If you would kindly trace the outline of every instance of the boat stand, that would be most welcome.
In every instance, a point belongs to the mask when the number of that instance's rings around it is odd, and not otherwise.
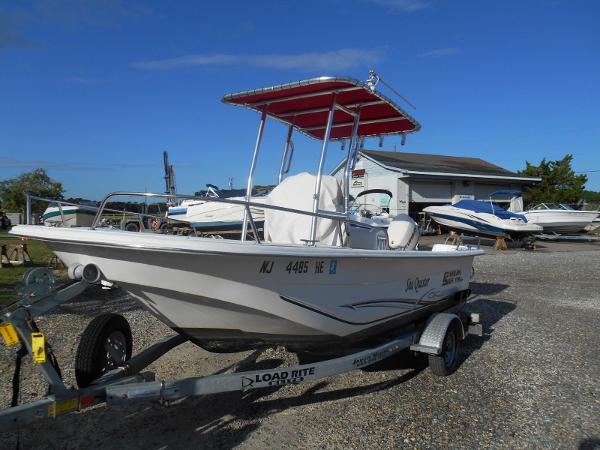
[[[307,364],[272,369],[232,373],[163,381],[155,381],[155,374],[151,372],[140,373],[143,369],[175,347],[187,341],[186,337],[179,335],[169,337],[147,348],[120,366],[106,372],[87,387],[79,389],[65,386],[52,348],[38,328],[34,319],[81,293],[90,285],[99,281],[100,275],[94,265],[69,269],[71,277],[77,280],[57,287],[52,273],[43,268],[33,268],[25,274],[23,283],[18,290],[21,296],[19,300],[0,311],[0,331],[7,345],[21,344],[15,368],[12,406],[0,411],[0,432],[12,431],[42,419],[81,410],[96,404],[118,405],[129,401],[157,401],[163,404],[185,397],[236,391],[243,391],[308,382],[362,368],[378,362],[406,349],[428,354],[431,370],[437,375],[449,375],[457,366],[457,350],[460,341],[470,334],[483,335],[478,314],[472,314],[467,329],[457,315],[447,312],[432,314],[424,327],[406,332],[375,347],[333,359]],[[48,393],[43,399],[18,406],[20,359],[25,354],[31,355],[48,384]],[[465,301],[470,292],[466,291],[455,294]]]

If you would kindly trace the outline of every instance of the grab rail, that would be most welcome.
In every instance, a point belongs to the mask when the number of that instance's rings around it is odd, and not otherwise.
[[[201,196],[182,194],[175,194],[121,191],[117,191],[108,194],[101,202],[99,206],[84,205],[60,200],[41,197],[29,194],[26,194],[27,204],[27,224],[32,224],[31,215],[31,201],[36,200],[59,204],[59,210],[62,210],[61,205],[84,207],[93,210],[97,211],[90,228],[95,229],[100,225],[101,217],[104,212],[112,212],[122,214],[129,214],[136,215],[140,217],[156,217],[156,215],[124,210],[118,210],[105,207],[112,197],[121,196],[133,196],[151,198],[167,198],[185,200],[197,200],[207,202],[211,202],[236,205],[242,206],[246,210],[254,236],[256,242],[260,243],[258,232],[254,219],[252,216],[251,208],[267,209],[313,217],[328,219],[338,221],[341,234],[341,225],[343,221],[348,226],[353,225],[362,228],[366,228],[370,229],[375,227],[365,223],[349,219],[348,215],[340,212],[320,210],[316,212],[301,210],[263,203],[225,198],[209,198]]]
[[[93,222],[91,228],[94,229],[99,225],[101,215],[105,209],[105,206],[112,197],[119,196],[137,196],[149,198],[167,198],[187,200],[199,200],[207,202],[213,202],[243,206],[250,220],[250,225],[253,230],[257,243],[260,243],[253,218],[251,212],[251,208],[268,209],[282,212],[286,212],[308,216],[333,220],[338,221],[340,226],[342,221],[349,225],[352,224],[364,228],[375,228],[367,224],[352,220],[344,213],[320,210],[315,213],[311,211],[306,211],[274,205],[243,200],[239,200],[227,198],[209,198],[183,194],[171,194],[140,192],[136,192],[116,191],[108,194],[100,204],[99,209]]]
[[[81,207],[91,210],[99,211],[101,207],[90,205],[84,205],[62,200],[41,197],[26,193],[26,224],[33,224],[32,216],[31,201],[34,200],[43,201],[50,204],[55,203],[57,204],[61,215],[61,220],[64,226],[65,220],[64,213],[61,205]],[[105,211],[123,214],[123,213],[141,216],[142,217],[156,217],[156,215],[149,214],[124,210],[118,210],[110,208],[104,208]]]

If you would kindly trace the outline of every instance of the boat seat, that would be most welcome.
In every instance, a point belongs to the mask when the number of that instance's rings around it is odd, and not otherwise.
[[[312,216],[273,210],[265,208],[264,237],[266,242],[282,244],[304,244],[311,239],[310,233]],[[311,212],[313,207],[313,198],[316,176],[309,173],[304,172],[285,179],[270,192],[265,203],[288,208]],[[322,178],[319,209],[324,211],[343,212],[343,196],[340,184],[335,177],[323,175]],[[322,245],[340,246],[340,221],[323,218],[318,218],[315,240]]]

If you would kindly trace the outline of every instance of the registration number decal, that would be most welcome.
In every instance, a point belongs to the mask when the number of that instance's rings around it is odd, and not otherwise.
[[[293,273],[297,274],[308,273],[309,261],[296,261],[294,262],[289,262],[287,265],[285,270],[290,274]]]
[[[306,260],[293,260],[279,264],[275,264],[275,261],[269,260],[264,260],[259,267],[259,273],[270,274],[276,269],[275,272],[283,270],[283,272],[291,275],[314,274],[318,275],[323,274],[335,275],[337,272],[337,260],[333,259],[334,260],[318,260],[314,261]]]

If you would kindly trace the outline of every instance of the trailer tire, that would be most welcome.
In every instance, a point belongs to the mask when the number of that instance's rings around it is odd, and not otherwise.
[[[121,315],[109,313],[98,316],[89,323],[81,337],[76,354],[75,365],[75,374],[77,383],[80,388],[86,387],[106,372],[119,366],[131,358],[132,350],[132,336],[130,327],[126,319]]]
[[[442,352],[438,355],[429,355],[429,367],[434,374],[438,376],[447,376],[452,374],[457,369],[459,362],[459,358],[461,347],[461,338],[456,326],[450,326],[447,331],[442,346]]]

